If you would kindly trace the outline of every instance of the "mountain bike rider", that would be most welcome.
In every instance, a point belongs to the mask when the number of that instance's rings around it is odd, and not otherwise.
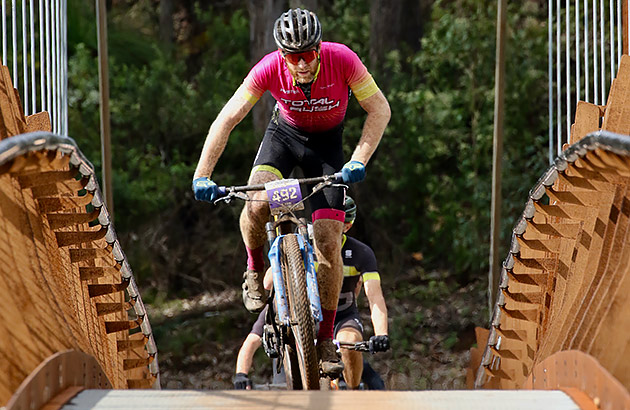
[[[278,49],[262,58],[252,69],[242,84],[221,111],[211,126],[194,175],[193,188],[197,200],[213,201],[219,197],[218,187],[210,178],[233,130],[267,89],[277,101],[276,108],[262,141],[249,180],[249,184],[260,184],[288,176],[294,167],[300,166],[306,178],[342,172],[344,183],[361,182],[365,177],[365,167],[380,141],[391,114],[388,102],[357,55],[344,45],[330,42],[323,42],[321,25],[315,13],[300,8],[287,10],[274,23],[274,36]],[[342,280],[341,239],[344,217],[342,188],[329,187],[311,197],[311,204],[317,258],[320,262],[318,281],[323,317],[317,336],[317,349],[323,373],[335,376],[344,369],[332,342],[334,319]],[[262,285],[264,264],[263,247],[266,241],[264,225],[269,219],[269,207],[264,202],[248,201],[241,215],[240,226],[248,256],[243,288],[243,297],[246,308],[253,312],[261,311],[265,303],[265,292]],[[352,90],[361,106],[367,113],[361,137],[351,159],[344,165],[342,142],[343,123],[349,99],[348,87]],[[264,191],[250,194],[253,199],[265,199]]]
[[[342,251],[344,277],[335,322],[334,333],[336,339],[342,342],[355,343],[363,341],[363,327],[356,302],[356,297],[360,290],[359,285],[362,280],[370,308],[372,323],[375,335],[370,338],[376,352],[387,351],[390,347],[388,334],[387,309],[380,282],[376,259],[373,250],[365,244],[344,234],[352,227],[356,217],[357,208],[353,199],[347,195],[344,203],[345,209],[343,244]],[[261,346],[266,312],[263,310],[240,348],[237,359],[234,385],[236,389],[252,389],[252,383],[248,376],[255,351]],[[383,381],[373,370],[364,374],[364,365],[362,353],[358,351],[341,349],[343,362],[345,366],[343,373],[344,379],[349,389],[357,389],[362,378],[373,389],[384,389]],[[270,289],[272,285],[271,275],[266,275],[265,280],[266,289]]]
[[[334,330],[335,338],[342,342],[356,343],[363,340],[363,325],[360,319],[356,299],[359,290],[358,286],[361,279],[369,303],[374,334],[371,338],[375,352],[381,352],[389,350],[390,346],[388,334],[387,309],[381,286],[380,277],[378,271],[376,258],[372,249],[367,245],[345,234],[352,226],[356,217],[356,206],[354,200],[347,195],[345,203],[346,216],[344,226],[344,234],[342,238],[342,247],[343,269],[344,278],[338,304]],[[353,389],[358,388],[363,370],[363,358],[361,352],[341,348],[342,358],[345,368],[343,375],[348,388]]]

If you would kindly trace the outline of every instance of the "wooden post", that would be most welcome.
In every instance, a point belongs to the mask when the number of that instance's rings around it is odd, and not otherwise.
[[[630,55],[629,42],[629,30],[630,26],[629,25],[628,15],[629,9],[628,11],[629,4],[627,0],[622,2],[622,34],[623,38],[622,43],[623,43],[622,48],[624,54]]]
[[[505,63],[504,59],[506,24],[506,0],[497,0],[497,30],[495,76],[494,132],[493,137],[493,169],[491,219],[490,262],[488,290],[489,296],[489,314],[492,318],[494,303],[496,299],[498,282],[500,271],[499,249],[500,235],[501,205],[502,201],[501,190],[501,178],[502,166],[501,162],[503,151],[503,123],[504,109]]]
[[[104,199],[111,219],[113,220],[114,214],[114,209],[112,185],[111,147],[109,96],[108,61],[107,30],[107,13],[105,0],[96,0],[96,5],[98,45],[99,71],[100,111],[100,123],[102,154],[102,183]]]

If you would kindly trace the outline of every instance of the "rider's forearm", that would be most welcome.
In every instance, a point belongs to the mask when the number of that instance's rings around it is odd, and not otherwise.
[[[205,177],[203,176],[210,178],[218,161],[224,150],[227,144],[228,139],[233,127],[226,123],[227,122],[217,120],[211,126],[205,141],[199,161],[194,174],[194,178]]]
[[[353,154],[351,159],[361,162],[366,165],[375,151],[381,139],[385,129],[391,117],[391,113],[389,105],[381,91],[360,103],[362,107],[366,110],[368,114],[363,128],[362,135]]]
[[[256,351],[262,344],[261,337],[255,334],[250,333],[245,340],[239,351],[237,358],[236,369],[235,373],[243,373],[248,374],[253,362],[253,357]]]
[[[374,335],[388,335],[388,326],[387,317],[388,319],[387,308],[385,302],[383,298],[379,299],[381,300],[370,301],[371,314],[371,318],[374,330]]]
[[[224,150],[231,132],[242,120],[254,105],[239,95],[238,90],[223,108],[211,126],[205,141],[201,156],[194,174],[194,178],[205,177],[210,178],[218,161]]]
[[[381,286],[380,280],[367,280],[364,284],[365,292],[370,306],[372,323],[374,328],[375,335],[388,335],[388,316],[387,309]]]

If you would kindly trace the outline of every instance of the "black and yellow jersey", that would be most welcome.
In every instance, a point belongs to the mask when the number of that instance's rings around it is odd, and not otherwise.
[[[378,271],[376,258],[372,249],[367,245],[356,239],[343,234],[342,245],[343,272],[344,278],[337,308],[338,313],[352,307],[356,307],[356,301],[355,292],[358,282],[362,278],[364,282],[370,280],[381,280]],[[315,264],[317,270],[317,262]]]

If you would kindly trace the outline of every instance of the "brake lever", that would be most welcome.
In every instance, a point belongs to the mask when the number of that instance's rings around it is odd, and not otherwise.
[[[326,187],[341,188],[345,189],[345,190],[349,189],[349,185],[336,183],[332,180],[327,180],[322,182],[321,182],[314,186],[312,190],[312,192],[317,192],[322,189]]]
[[[230,192],[226,195],[215,200],[214,203],[215,205],[221,202],[229,203],[234,199],[248,200],[250,198],[249,197],[246,193],[242,192]]]
[[[313,187],[312,192],[317,192],[327,186],[331,186],[332,185],[332,181],[324,181],[319,183]]]
[[[222,197],[221,197],[215,200],[213,203],[215,205],[221,202],[224,202],[229,204],[232,200],[234,198],[230,195]]]

